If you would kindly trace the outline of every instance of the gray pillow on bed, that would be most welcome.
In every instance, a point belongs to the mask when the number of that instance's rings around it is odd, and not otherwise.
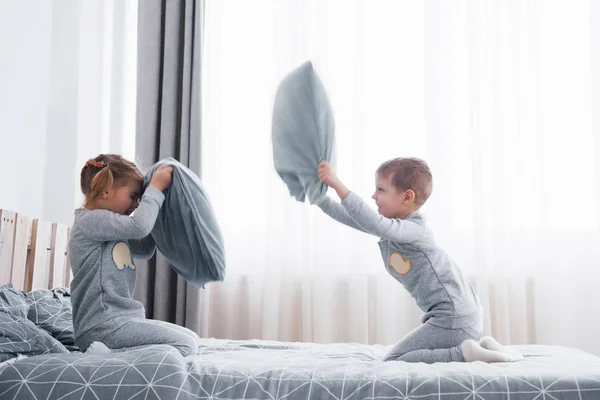
[[[77,350],[74,341],[74,333],[72,317],[72,308],[69,290],[61,287],[50,290],[42,289],[32,291],[26,294],[27,301],[29,305],[27,318],[38,327],[44,330],[70,350]]]
[[[221,232],[206,192],[198,176],[182,164],[171,157],[160,161],[151,167],[144,179],[144,187],[148,185],[155,170],[161,165],[168,165],[173,166],[172,185],[164,191],[165,201],[159,212],[157,220],[151,234],[159,250],[167,258],[174,270],[189,283],[198,288],[211,281],[223,281],[225,274],[225,257],[224,246]]]
[[[27,355],[35,355],[51,353],[70,353],[67,349],[45,331],[39,328],[32,322],[27,319],[27,312],[28,306],[26,298],[24,294],[15,290],[11,284],[0,287],[0,362],[16,357],[20,354]]]
[[[317,174],[318,164],[322,161],[327,161],[333,164],[334,152],[334,133],[335,127],[332,109],[325,90],[310,61],[307,61],[287,75],[280,84],[275,97],[272,124],[272,139],[274,166],[279,175],[287,185],[291,196],[303,202],[307,196],[311,204],[317,203],[326,195],[327,187],[319,181]]]
[[[17,319],[26,319],[29,306],[26,299],[26,295],[22,291],[17,291],[11,283],[1,286],[0,287],[0,311],[9,315]]]

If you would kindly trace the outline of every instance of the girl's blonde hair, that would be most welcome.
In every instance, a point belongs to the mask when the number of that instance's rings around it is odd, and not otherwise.
[[[81,171],[80,178],[80,184],[81,190],[85,197],[84,207],[101,197],[104,192],[113,187],[118,187],[127,185],[131,180],[142,182],[144,177],[136,164],[116,154],[101,154],[95,158],[87,161]]]

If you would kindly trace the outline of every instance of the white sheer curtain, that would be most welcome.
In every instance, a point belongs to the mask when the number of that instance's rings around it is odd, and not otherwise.
[[[137,10],[138,0],[107,0],[99,2],[90,0],[85,0],[77,4],[77,19],[69,23],[75,24],[78,37],[74,51],[76,56],[78,78],[76,82],[77,96],[76,108],[73,112],[77,127],[76,138],[77,146],[75,166],[75,181],[78,182],[80,170],[86,160],[101,153],[113,153],[120,154],[130,160],[135,160],[137,64]],[[80,205],[83,199],[77,184],[75,195],[75,206]]]
[[[600,334],[600,295],[596,294],[600,262],[600,222],[599,41],[591,29],[600,21],[600,10],[589,1],[452,1],[268,0],[253,2],[229,1],[207,3],[206,25],[202,159],[203,179],[211,196],[226,242],[228,273],[225,283],[208,285],[202,300],[204,320],[199,329],[203,336],[330,342],[392,343],[419,324],[419,312],[407,292],[384,271],[375,239],[330,221],[318,208],[295,202],[273,169],[269,126],[275,89],[285,74],[307,59],[312,60],[329,94],[335,114],[339,177],[369,202],[377,165],[396,156],[418,156],[428,160],[434,174],[434,192],[424,209],[440,243],[471,278],[486,307],[486,331],[506,343],[541,343],[570,345],[600,353],[594,338]]]

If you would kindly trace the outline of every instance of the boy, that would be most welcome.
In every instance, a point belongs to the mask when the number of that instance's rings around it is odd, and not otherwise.
[[[483,324],[483,311],[475,291],[456,265],[444,251],[437,246],[419,210],[430,196],[432,189],[432,176],[428,165],[422,160],[414,158],[398,158],[384,162],[376,171],[376,190],[372,197],[376,203],[379,212],[374,211],[340,181],[330,164],[323,162],[318,166],[318,178],[338,193],[341,204],[326,197],[317,205],[327,214],[336,220],[361,231],[380,237],[379,245],[385,266],[389,273],[407,289],[423,312],[422,325],[405,336],[384,356],[384,361],[393,360],[430,363],[455,361],[460,362],[482,361],[487,362],[502,362],[515,361],[523,357],[517,352],[500,344],[490,337],[481,338]]]

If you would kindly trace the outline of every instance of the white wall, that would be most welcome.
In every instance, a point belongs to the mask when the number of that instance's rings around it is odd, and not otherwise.
[[[43,212],[43,193],[46,162],[46,141],[45,137],[47,125],[51,50],[52,22],[52,4],[44,2],[25,2],[7,1],[0,3],[0,94],[0,208],[17,210],[32,216],[41,216]]]
[[[103,152],[119,153],[134,159],[135,135],[135,105],[137,0],[108,0],[100,2],[93,0],[36,0],[24,2],[1,2],[0,8],[0,149],[0,208],[21,212],[31,217],[71,224],[74,209],[82,203],[78,182],[79,171],[87,159]]]

